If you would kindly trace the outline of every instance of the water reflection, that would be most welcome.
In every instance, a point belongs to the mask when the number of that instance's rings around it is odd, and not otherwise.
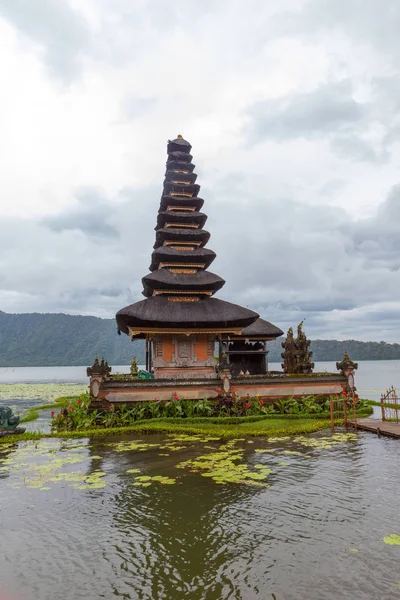
[[[400,595],[396,585],[399,548],[383,545],[382,538],[397,531],[394,516],[397,512],[399,455],[396,441],[361,435],[359,440],[322,451],[282,442],[281,451],[297,451],[302,454],[256,454],[257,443],[246,446],[245,459],[251,465],[261,461],[273,468],[268,489],[244,485],[218,485],[210,479],[189,471],[176,469],[176,464],[206,451],[199,443],[161,457],[158,446],[142,451],[116,452],[115,439],[93,444],[76,440],[74,452],[84,453],[83,473],[92,474],[100,469],[106,472],[107,487],[103,489],[74,490],[65,482],[56,484],[48,491],[9,488],[7,483],[14,481],[12,473],[0,473],[0,509],[2,516],[2,546],[7,550],[0,555],[0,583],[12,578],[23,598],[46,600],[98,599],[114,597],[152,599],[272,599],[272,593],[279,600],[306,598],[310,600],[393,598]],[[149,475],[163,474],[177,479],[176,485],[164,486],[157,483],[147,488],[134,487],[134,476],[126,472],[134,467]],[[147,442],[163,444],[164,436],[147,436]],[[72,450],[70,442],[62,442],[63,456]],[[8,449],[7,456],[15,456],[14,449]]]

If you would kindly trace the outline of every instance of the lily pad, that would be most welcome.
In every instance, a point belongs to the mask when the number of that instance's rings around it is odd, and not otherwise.
[[[400,535],[396,534],[390,534],[389,536],[384,538],[383,540],[385,544],[392,545],[400,545]]]

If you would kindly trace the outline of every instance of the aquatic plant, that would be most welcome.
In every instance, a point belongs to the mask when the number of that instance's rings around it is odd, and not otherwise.
[[[267,466],[259,463],[254,465],[254,471],[250,470],[246,463],[236,464],[238,460],[243,459],[244,451],[241,449],[235,449],[231,446],[237,441],[235,440],[222,446],[215,452],[199,456],[196,458],[178,464],[177,468],[184,469],[188,467],[190,471],[201,474],[204,477],[208,477],[218,484],[233,484],[261,485],[264,487],[268,487],[265,481],[272,470]]]
[[[58,398],[62,396],[76,396],[87,391],[88,387],[87,385],[75,384],[32,384],[21,383],[17,384],[0,384],[0,400],[21,399],[39,399],[44,400],[47,402],[53,402]]]
[[[400,545],[400,535],[398,534],[390,534],[389,536],[384,538],[383,540],[385,544],[392,545]]]
[[[20,419],[20,423],[25,423],[30,422],[35,420],[39,417],[39,413],[38,409],[34,408],[30,408]]]

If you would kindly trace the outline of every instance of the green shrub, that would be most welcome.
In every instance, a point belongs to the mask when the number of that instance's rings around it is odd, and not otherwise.
[[[241,398],[234,396],[220,398],[215,401],[206,399],[200,400],[192,400],[180,399],[175,392],[169,400],[160,400],[156,398],[152,401],[140,402],[128,405],[110,405],[104,410],[90,410],[90,396],[86,393],[76,397],[71,397],[58,400],[61,409],[57,414],[52,410],[52,430],[58,432],[107,428],[129,427],[137,423],[152,420],[168,419],[172,422],[198,422],[202,421],[211,423],[217,418],[219,423],[223,419],[232,424],[244,421],[248,422],[274,418],[283,416],[290,419],[303,418],[330,418],[330,402],[333,401],[334,418],[343,418],[343,396],[339,397],[335,395],[328,398],[308,396],[298,400],[292,397],[279,399],[270,404],[258,396]],[[371,414],[372,409],[365,400],[357,402],[357,415],[364,416]],[[349,418],[352,414],[352,407],[348,406]]]

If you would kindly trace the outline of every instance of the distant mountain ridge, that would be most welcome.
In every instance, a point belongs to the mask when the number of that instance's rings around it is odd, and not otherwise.
[[[136,353],[138,362],[143,364],[145,359],[144,343],[137,341],[133,342],[125,335],[117,336],[117,326],[114,319],[102,319],[98,317],[47,313],[34,313],[16,314],[0,313],[0,366],[6,367],[15,366],[72,366],[91,365],[96,355],[103,357],[111,364],[129,364]]]
[[[145,360],[144,342],[140,341],[131,342],[126,335],[118,336],[115,319],[102,319],[98,317],[47,313],[8,314],[0,310],[0,367],[37,366],[72,366],[91,365],[95,356],[104,357],[110,364],[119,365],[129,364],[135,354],[139,364],[144,364]],[[344,351],[347,350],[353,360],[375,360],[400,359],[400,344],[391,344],[384,342],[364,342],[353,340],[342,341],[332,340],[314,340],[311,347],[314,361],[338,361],[342,359]],[[281,343],[283,337],[276,341],[268,343],[269,353],[269,362],[281,362]]]

